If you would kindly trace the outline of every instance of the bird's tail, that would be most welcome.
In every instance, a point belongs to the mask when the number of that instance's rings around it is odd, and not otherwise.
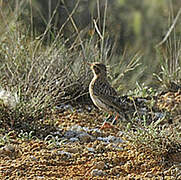
[[[116,103],[120,105],[121,112],[118,113],[125,119],[135,119],[138,121],[142,120],[141,121],[145,118],[146,119],[148,124],[149,124],[154,121],[156,121],[161,118],[163,117],[163,113],[157,108],[156,103],[157,100],[156,97],[133,97],[129,96],[125,95],[127,96],[121,96],[116,98]]]

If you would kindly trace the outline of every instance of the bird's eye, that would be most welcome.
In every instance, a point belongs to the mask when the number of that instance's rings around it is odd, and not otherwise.
[[[100,69],[96,66],[93,67],[93,68],[96,74],[99,74],[100,73]]]

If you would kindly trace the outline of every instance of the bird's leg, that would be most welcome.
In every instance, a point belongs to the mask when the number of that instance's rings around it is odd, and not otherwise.
[[[100,130],[111,128],[113,128],[113,126],[108,122],[104,122],[101,127]]]
[[[100,129],[101,130],[105,129],[112,128],[112,126],[110,122],[111,119],[112,121],[112,114],[109,114],[108,116],[103,123]]]
[[[118,119],[119,115],[118,113],[117,113],[115,118],[114,119],[113,118],[112,125],[115,125]]]
[[[106,117],[105,122],[109,122],[112,121],[113,117],[112,113],[111,115],[110,113],[107,118]]]
[[[112,128],[112,126],[110,122],[111,119],[112,121],[113,115],[111,114],[110,113],[107,119],[106,117],[106,119],[102,125],[100,129],[101,130],[109,128]]]

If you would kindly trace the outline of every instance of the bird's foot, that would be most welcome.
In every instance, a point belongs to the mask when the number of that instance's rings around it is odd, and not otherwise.
[[[110,123],[108,122],[104,122],[100,129],[101,130],[113,128],[115,127]]]
[[[105,120],[105,122],[112,122],[114,118],[114,116],[113,115],[109,115]]]
[[[116,125],[119,115],[117,114],[115,118],[113,119],[112,124],[112,125]]]
[[[112,125],[116,125],[117,121],[116,117],[114,120],[113,118]]]

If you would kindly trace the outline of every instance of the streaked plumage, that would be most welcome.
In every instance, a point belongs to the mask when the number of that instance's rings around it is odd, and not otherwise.
[[[90,96],[93,102],[99,109],[107,112],[110,114],[116,113],[120,115],[125,115],[129,110],[129,113],[134,113],[140,106],[144,112],[147,108],[146,103],[146,99],[144,98],[130,98],[126,96],[119,97],[116,91],[109,83],[107,79],[107,70],[105,65],[101,63],[97,62],[94,63],[90,64],[89,64],[93,72],[94,76],[89,86],[89,90]]]
[[[112,104],[114,102],[113,99],[116,95],[117,97],[117,93],[114,88],[113,89],[107,80],[107,74],[106,67],[104,64],[98,63],[93,63],[91,66],[91,68],[94,74],[94,76],[89,86],[89,92],[92,100],[97,107],[102,110],[110,112],[115,111],[111,106],[115,106],[116,109],[116,105]]]

